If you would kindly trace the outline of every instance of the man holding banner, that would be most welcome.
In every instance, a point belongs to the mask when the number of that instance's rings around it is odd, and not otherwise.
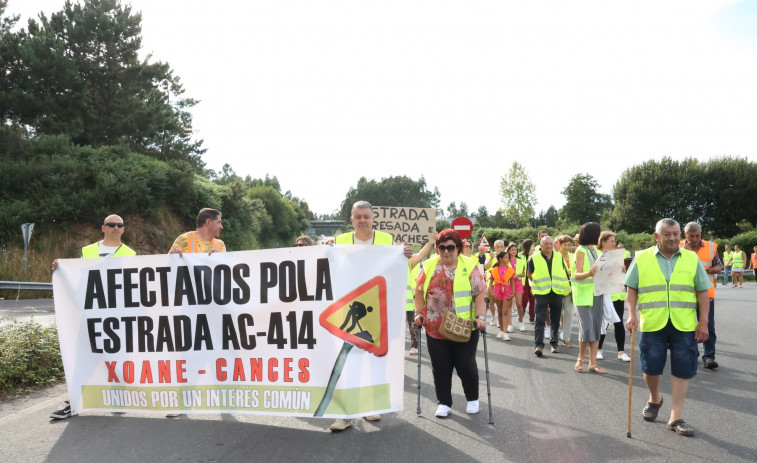
[[[217,210],[209,208],[202,208],[198,214],[196,221],[197,228],[196,231],[185,233],[176,238],[168,254],[174,254],[178,253],[181,257],[183,253],[201,253],[226,252],[225,244],[218,238],[223,227],[221,213]]]
[[[373,229],[374,215],[372,205],[366,201],[357,201],[352,205],[350,221],[354,228],[354,231],[338,235],[335,241],[335,245],[348,245],[352,244],[375,245],[393,245],[394,238],[391,234]],[[342,431],[351,426],[351,420],[340,418],[329,426],[330,431]],[[412,248],[405,242],[404,250],[404,254],[409,260],[412,256]],[[369,421],[376,421],[380,420],[380,415],[369,415],[364,418]]]
[[[82,258],[88,258],[118,256],[132,256],[137,255],[135,251],[121,242],[121,238],[124,232],[124,220],[119,216],[114,214],[106,217],[101,228],[104,235],[103,240],[91,244],[82,248]],[[71,416],[71,411],[70,402],[67,400],[48,416],[53,419],[64,419]],[[57,259],[52,266],[53,271],[57,270],[58,264]]]

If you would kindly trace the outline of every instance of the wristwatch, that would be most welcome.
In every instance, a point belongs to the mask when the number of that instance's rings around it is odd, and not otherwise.
[[[479,316],[475,317],[479,320],[485,321],[486,320],[486,316],[484,315]]]

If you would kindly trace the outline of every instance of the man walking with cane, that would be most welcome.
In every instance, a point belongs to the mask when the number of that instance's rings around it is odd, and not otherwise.
[[[670,350],[672,382],[672,406],[667,428],[682,436],[692,436],[695,430],[682,419],[683,406],[690,379],[696,375],[699,355],[697,344],[706,341],[708,336],[709,299],[707,290],[712,286],[710,280],[695,252],[680,248],[681,229],[677,221],[665,218],[656,223],[654,235],[657,245],[638,253],[627,271],[624,283],[627,287],[627,302],[630,310],[626,326],[631,332],[638,327],[641,331],[640,352],[641,369],[650,394],[642,415],[646,421],[654,421],[663,403],[663,399],[659,390],[660,379],[667,359],[667,350]],[[640,323],[635,313],[638,305],[640,317]],[[700,309],[698,322],[696,311],[698,305]]]

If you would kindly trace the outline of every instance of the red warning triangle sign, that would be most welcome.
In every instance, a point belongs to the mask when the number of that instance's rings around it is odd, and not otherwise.
[[[334,335],[354,346],[367,351],[378,357],[386,355],[388,348],[387,321],[387,307],[386,280],[381,276],[376,276],[358,287],[328,306],[319,317],[319,323],[327,330]]]

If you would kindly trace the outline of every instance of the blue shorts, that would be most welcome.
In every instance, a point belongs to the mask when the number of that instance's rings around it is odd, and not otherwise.
[[[689,379],[695,376],[697,372],[699,352],[694,331],[684,332],[677,330],[669,319],[667,324],[663,329],[653,332],[642,332],[639,343],[641,368],[644,374],[655,376],[661,375],[666,364],[668,347],[670,349],[671,365],[671,372],[672,376],[683,379]]]

